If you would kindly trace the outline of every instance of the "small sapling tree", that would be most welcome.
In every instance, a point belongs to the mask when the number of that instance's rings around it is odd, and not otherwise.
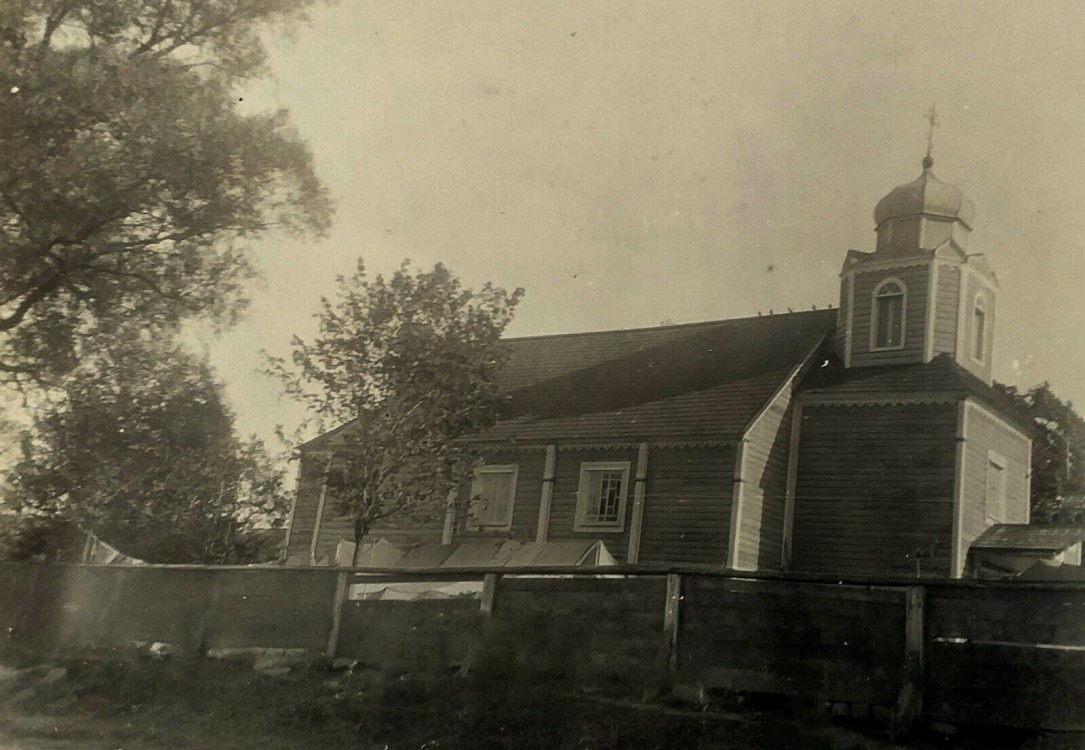
[[[310,343],[295,337],[291,364],[272,358],[272,371],[283,379],[289,393],[311,409],[321,430],[340,425],[322,471],[340,512],[354,521],[355,563],[363,539],[375,522],[398,514],[425,515],[441,513],[450,495],[473,471],[477,455],[459,439],[482,431],[494,424],[499,407],[498,378],[508,358],[500,339],[524,290],[510,292],[487,283],[478,290],[467,289],[440,263],[428,271],[412,271],[407,261],[390,277],[368,277],[361,261],[351,277],[339,277],[337,297],[322,300],[318,336]]]

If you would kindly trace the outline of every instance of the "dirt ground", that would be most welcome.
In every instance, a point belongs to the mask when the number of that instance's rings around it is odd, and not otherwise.
[[[876,750],[893,747],[874,724],[834,725],[823,712],[777,704],[713,706],[706,709],[657,702],[648,704],[615,700],[554,685],[512,685],[480,675],[421,677],[303,665],[257,673],[250,664],[212,660],[156,660],[96,654],[93,658],[0,654],[0,750],[52,750],[58,748],[97,750],[244,748],[291,750],[298,748],[372,748],[382,750],[533,750],[651,750],[657,748]],[[996,735],[925,736],[904,747],[974,749],[992,747],[1049,750],[1085,749],[1085,738],[1012,735],[1003,732]]]

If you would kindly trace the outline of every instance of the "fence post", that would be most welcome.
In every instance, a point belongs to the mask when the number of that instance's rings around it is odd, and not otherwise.
[[[489,573],[484,575],[482,594],[481,592],[480,612],[484,621],[488,621],[492,616],[496,598],[497,587],[499,575],[495,573]]]
[[[325,648],[325,657],[330,660],[335,659],[337,650],[341,621],[342,611],[346,596],[350,573],[340,571],[337,575],[333,599],[331,624]]]
[[[682,574],[670,573],[667,577],[666,599],[663,626],[668,654],[668,666],[673,671],[677,665],[677,652],[679,625],[680,606],[682,586]]]
[[[917,717],[922,716],[925,661],[924,653],[925,641],[925,610],[926,590],[924,586],[909,586],[906,590],[904,661],[902,685],[891,728],[891,741],[911,728]]]

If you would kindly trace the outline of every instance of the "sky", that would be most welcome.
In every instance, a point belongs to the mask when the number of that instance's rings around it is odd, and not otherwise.
[[[940,123],[934,134],[934,172],[969,196],[978,209],[968,251],[986,253],[1001,283],[995,334],[995,379],[1026,388],[1047,379],[1058,395],[1085,407],[1085,298],[1085,6],[1071,2],[630,2],[344,0],[314,9],[310,23],[291,38],[270,38],[272,76],[244,91],[245,107],[288,109],[337,205],[335,226],[324,241],[272,236],[252,247],[262,277],[251,285],[248,319],[220,338],[201,338],[226,385],[242,431],[269,436],[278,423],[291,432],[305,416],[261,370],[263,351],[286,356],[291,335],[313,336],[320,295],[334,295],[336,274],[350,274],[360,256],[372,272],[390,272],[408,257],[420,268],[442,262],[472,287],[486,282],[527,291],[507,335],[516,336],[683,323],[837,304],[840,267],[847,249],[873,250],[873,206],[889,189],[918,177],[927,139],[926,111],[936,103]]]

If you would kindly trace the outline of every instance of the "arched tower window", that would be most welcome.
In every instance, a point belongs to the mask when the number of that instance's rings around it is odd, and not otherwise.
[[[976,295],[973,308],[973,320],[972,333],[973,337],[972,348],[972,357],[981,363],[985,361],[986,349],[987,317],[987,304],[986,297],[981,293]]]
[[[898,349],[904,346],[906,302],[906,286],[896,278],[884,281],[876,287],[873,293],[872,312],[871,349]]]

